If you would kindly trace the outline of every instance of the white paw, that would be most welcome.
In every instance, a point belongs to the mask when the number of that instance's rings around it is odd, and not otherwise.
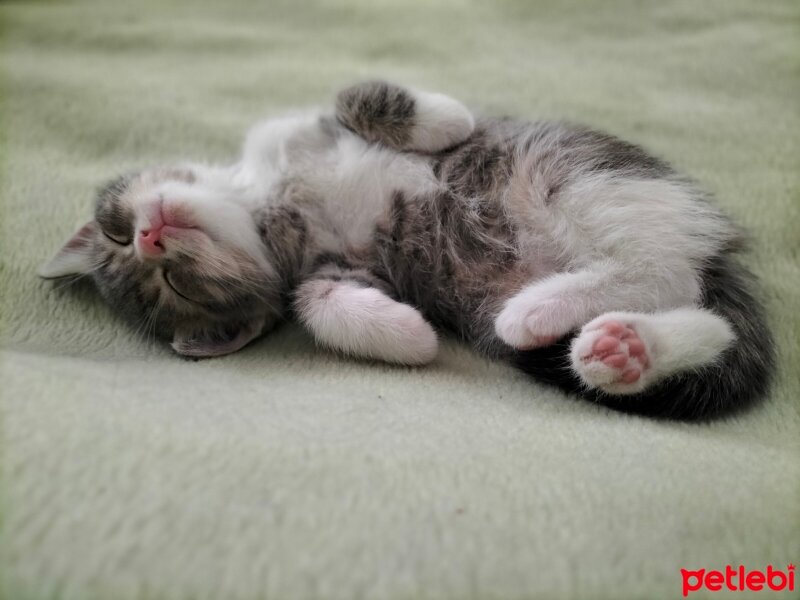
[[[300,321],[306,324],[320,344],[357,356],[369,357],[388,362],[410,365],[420,365],[432,362],[438,350],[437,334],[417,309],[393,300],[375,288],[364,288],[349,283],[324,281],[306,283],[299,289],[305,299],[297,304]]]
[[[624,312],[602,316],[586,325],[572,344],[571,359],[573,368],[583,381],[591,388],[596,388],[611,394],[632,394],[640,392],[653,382],[655,375],[652,363],[653,357],[653,348],[641,329],[641,325],[625,318]]]
[[[529,293],[524,291],[509,300],[495,321],[495,330],[498,336],[507,344],[520,350],[527,350],[552,344],[571,330],[570,312],[563,302],[554,300],[539,300],[535,298],[531,298]]]
[[[415,124],[412,130],[410,146],[417,150],[425,152],[435,152],[450,147],[467,139],[475,128],[474,118],[468,109],[457,101],[443,94],[418,91],[415,94],[416,105]]]

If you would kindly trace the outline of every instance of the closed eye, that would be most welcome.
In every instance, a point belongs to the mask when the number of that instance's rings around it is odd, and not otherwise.
[[[123,237],[112,235],[107,232],[102,230],[103,235],[108,239],[113,242],[117,244],[123,246],[127,246],[132,242],[131,238]]]
[[[166,270],[162,270],[162,275],[164,280],[167,285],[176,295],[189,302],[197,304],[199,302],[187,296],[180,291],[176,287],[171,280],[169,271],[165,269]]]

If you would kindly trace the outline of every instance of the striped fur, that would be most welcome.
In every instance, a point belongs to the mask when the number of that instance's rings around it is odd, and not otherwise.
[[[774,361],[772,342],[752,277],[734,256],[741,245],[739,232],[702,191],[660,159],[610,135],[562,123],[523,123],[507,119],[475,119],[461,104],[445,96],[409,90],[379,81],[346,89],[338,96],[335,113],[299,113],[257,126],[248,137],[242,161],[226,168],[195,165],[154,169],[115,180],[100,192],[94,218],[42,271],[49,276],[90,271],[102,294],[134,322],[150,319],[180,353],[202,357],[234,351],[284,318],[298,319],[323,344],[347,353],[415,365],[434,359],[437,329],[452,332],[489,356],[508,359],[536,377],[584,398],[623,410],[679,418],[706,418],[748,405],[766,392]],[[166,239],[163,257],[143,257],[136,244],[156,204],[166,217],[190,224],[182,239]],[[617,326],[626,330],[617,355],[603,356],[598,341]]]

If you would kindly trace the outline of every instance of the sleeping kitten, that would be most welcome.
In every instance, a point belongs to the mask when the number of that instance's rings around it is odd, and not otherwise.
[[[333,114],[299,114],[257,125],[248,135],[241,160],[232,166],[185,165],[155,168],[114,180],[99,192],[93,218],[39,272],[47,278],[89,273],[104,297],[135,324],[149,319],[179,354],[204,358],[234,352],[287,317],[297,319],[324,346],[352,355],[410,365],[426,364],[437,356],[437,329],[454,332],[488,356],[505,358],[542,380],[614,408],[658,416],[705,418],[745,405],[765,392],[774,361],[772,342],[761,307],[751,293],[751,278],[733,255],[740,246],[740,233],[690,182],[638,147],[605,134],[564,124],[475,118],[462,104],[444,95],[412,91],[384,82],[369,82],[341,91]]]

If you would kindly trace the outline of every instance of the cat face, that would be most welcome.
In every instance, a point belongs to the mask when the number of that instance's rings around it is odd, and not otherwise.
[[[247,210],[233,199],[231,191],[197,169],[183,168],[169,169],[159,168],[115,179],[102,188],[97,196],[94,218],[76,232],[50,262],[41,268],[39,274],[47,278],[84,274],[90,275],[103,297],[136,326],[172,340],[172,346],[179,353],[192,356],[212,356],[235,351],[259,335],[274,319],[278,312],[279,293],[277,278],[252,217]]]

